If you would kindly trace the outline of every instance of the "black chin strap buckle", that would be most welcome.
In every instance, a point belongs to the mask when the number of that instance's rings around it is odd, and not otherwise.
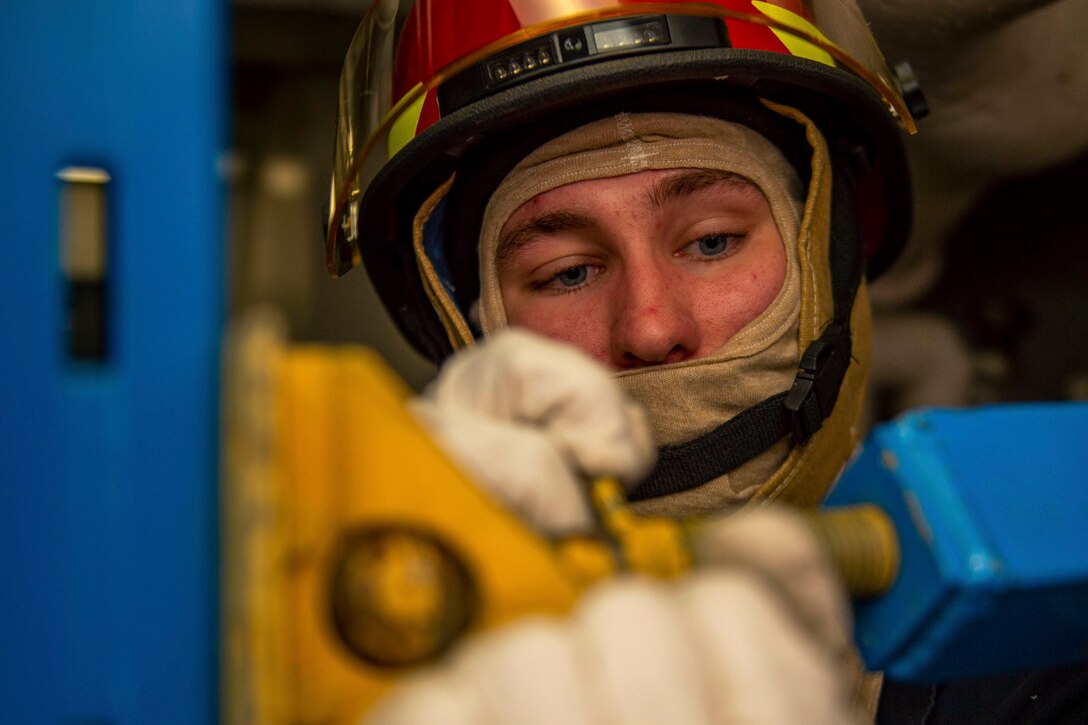
[[[805,445],[833,410],[851,357],[851,342],[849,328],[840,322],[833,322],[825,330],[821,336],[810,344],[803,354],[793,385],[784,402],[793,440],[798,445]]]

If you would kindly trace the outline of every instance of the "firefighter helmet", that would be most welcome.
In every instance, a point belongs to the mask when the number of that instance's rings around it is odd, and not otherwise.
[[[500,156],[496,170],[479,178],[497,185],[504,170],[549,136],[615,111],[685,111],[730,117],[748,96],[796,107],[813,120],[827,139],[838,171],[848,175],[870,279],[896,258],[910,227],[910,193],[899,129],[913,132],[914,121],[894,74],[890,72],[853,0],[703,0],[698,2],[629,0],[418,0],[404,19],[398,18],[399,0],[373,0],[354,38],[341,73],[339,120],[326,230],[327,268],[335,277],[364,262],[376,289],[401,330],[422,353],[439,360],[453,349],[440,313],[432,304],[412,240],[412,223],[421,203],[472,158],[474,165]],[[472,300],[476,239],[462,209],[452,231],[431,251],[450,272],[442,282],[465,309]],[[747,116],[739,119],[782,143]],[[476,187],[475,195],[486,197],[490,189]]]

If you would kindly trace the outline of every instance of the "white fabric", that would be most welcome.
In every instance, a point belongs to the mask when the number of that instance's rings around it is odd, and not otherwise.
[[[632,576],[614,579],[589,592],[569,617],[527,619],[472,639],[445,663],[406,680],[371,712],[366,722],[376,725],[401,725],[409,723],[495,724],[732,723],[849,723],[858,721],[850,703],[846,605],[811,537],[798,520],[779,511],[757,510],[714,522],[698,536],[701,554],[730,564],[707,566],[674,583],[659,582]],[[721,544],[740,540],[748,544],[732,552]],[[786,539],[783,556],[774,556],[776,540]]]
[[[428,428],[451,457],[487,491],[539,529],[552,533],[585,529],[592,523],[586,504],[585,478],[612,475],[631,483],[651,470],[656,453],[643,410],[629,400],[609,373],[579,350],[523,331],[510,329],[497,334],[480,344],[453,357],[423,396],[410,405],[415,416]]]

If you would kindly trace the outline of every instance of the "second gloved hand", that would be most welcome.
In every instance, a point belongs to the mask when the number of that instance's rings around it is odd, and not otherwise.
[[[597,725],[680,723],[687,725],[804,723],[808,725],[841,725],[859,721],[851,703],[852,674],[845,599],[811,533],[790,511],[769,508],[744,512],[709,522],[697,531],[693,545],[700,567],[678,580],[665,582],[627,575],[608,580],[587,592],[569,616],[527,618],[468,640],[443,662],[409,677],[369,714],[367,725],[445,724],[450,725],[549,724],[553,723]]]

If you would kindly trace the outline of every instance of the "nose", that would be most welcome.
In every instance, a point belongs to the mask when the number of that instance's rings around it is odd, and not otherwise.
[[[629,369],[683,361],[696,355],[700,341],[700,331],[684,284],[668,266],[650,263],[628,270],[621,288],[615,298],[611,343],[612,364],[619,369]]]

